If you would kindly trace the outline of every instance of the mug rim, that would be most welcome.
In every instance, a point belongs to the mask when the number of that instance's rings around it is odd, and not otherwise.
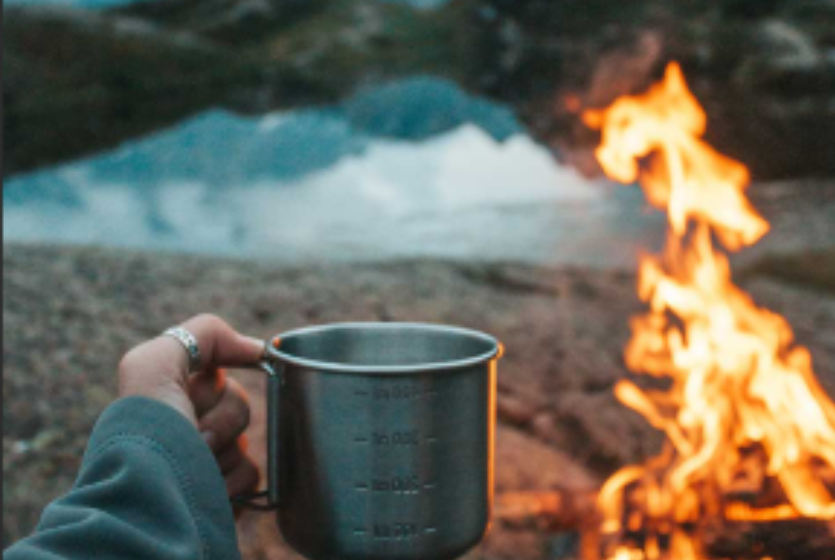
[[[494,337],[483,332],[462,327],[433,323],[411,322],[337,322],[310,326],[290,330],[273,337],[267,345],[266,356],[284,363],[325,372],[365,374],[404,374],[438,372],[442,370],[461,369],[501,358],[504,351],[503,345]],[[405,365],[364,365],[350,364],[306,358],[284,352],[280,348],[282,339],[295,336],[359,328],[390,329],[407,328],[450,334],[462,335],[489,343],[492,347],[489,351],[461,359]]]

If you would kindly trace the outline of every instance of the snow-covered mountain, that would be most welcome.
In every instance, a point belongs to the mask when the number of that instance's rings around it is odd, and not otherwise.
[[[418,78],[360,94],[343,105],[324,110],[275,113],[260,117],[245,117],[218,110],[209,111],[168,130],[86,160],[9,179],[4,189],[4,234],[6,239],[87,243],[295,260],[322,259],[360,259],[417,256],[545,260],[553,253],[554,233],[566,226],[574,230],[590,216],[599,215],[600,191],[555,162],[550,153],[523,134],[508,110],[467,96],[447,83],[427,78]],[[561,210],[568,213],[562,219],[553,218]]]
[[[254,117],[236,115],[222,110],[212,110],[184,122],[173,128],[81,162],[21,176],[8,181],[4,190],[4,202],[10,204],[37,201],[70,202],[74,178],[82,167],[87,181],[122,185],[146,193],[170,183],[192,182],[201,184],[211,191],[218,193],[262,181],[285,182],[332,165],[344,157],[361,153],[375,136],[414,141],[426,139],[468,123],[477,127],[496,140],[503,140],[522,131],[511,112],[505,107],[467,95],[452,83],[436,78],[416,77],[359,93],[342,105],[322,110],[308,110]]]

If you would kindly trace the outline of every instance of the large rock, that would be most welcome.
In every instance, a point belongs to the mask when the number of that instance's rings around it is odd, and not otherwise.
[[[767,2],[728,0],[711,3],[682,3],[647,0],[626,3],[531,0],[485,0],[490,15],[483,22],[493,40],[487,42],[483,66],[487,91],[515,105],[536,135],[568,160],[589,173],[598,172],[590,152],[598,140],[577,118],[583,108],[606,106],[619,96],[641,92],[660,76],[669,60],[681,60],[688,82],[709,113],[708,139],[717,147],[749,165],[756,177],[763,178],[827,174],[835,172],[835,158],[830,157],[835,135],[835,59],[833,55],[835,4],[830,0],[775,0]]]

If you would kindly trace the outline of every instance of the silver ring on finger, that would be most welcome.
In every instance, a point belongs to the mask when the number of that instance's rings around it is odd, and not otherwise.
[[[189,361],[189,373],[193,373],[199,371],[201,362],[201,355],[197,339],[194,335],[182,326],[178,326],[167,329],[162,336],[168,336],[173,338],[180,342],[186,351]]]

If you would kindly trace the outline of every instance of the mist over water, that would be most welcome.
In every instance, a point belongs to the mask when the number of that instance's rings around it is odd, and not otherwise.
[[[371,142],[361,153],[347,155],[323,169],[292,178],[269,178],[259,174],[221,189],[211,182],[181,177],[138,186],[109,177],[92,163],[72,164],[38,177],[12,179],[7,197],[13,200],[17,190],[53,180],[61,195],[51,191],[44,196],[4,204],[4,234],[7,240],[60,242],[174,250],[210,254],[290,260],[361,260],[424,256],[456,258],[624,264],[623,245],[613,246],[610,235],[624,204],[612,200],[606,185],[594,185],[555,164],[550,154],[521,134],[500,143],[470,124],[424,142],[381,140]]]
[[[529,138],[505,108],[470,97],[451,85],[435,79],[416,78],[362,93],[339,107],[245,117],[214,109],[171,128],[88,159],[9,179],[4,188],[4,233],[6,240],[99,245],[263,259],[279,262],[338,260],[370,260],[422,257],[633,267],[638,249],[657,246],[663,238],[663,215],[646,213],[639,190],[586,180],[558,164],[550,152]]]

